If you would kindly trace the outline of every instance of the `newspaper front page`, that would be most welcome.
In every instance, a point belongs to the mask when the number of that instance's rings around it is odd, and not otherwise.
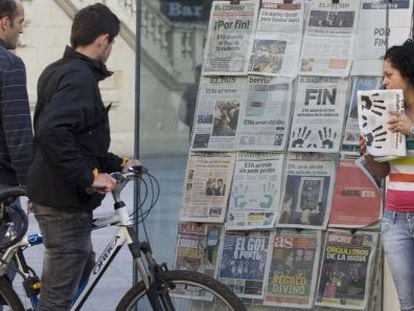
[[[262,0],[258,23],[254,40],[254,44],[249,66],[249,73],[253,74],[272,75],[294,77],[297,75],[298,71],[299,58],[302,39],[303,20],[303,16],[304,7],[303,3],[286,3],[282,0]]]
[[[285,186],[282,203],[281,212],[277,227],[309,228],[310,229],[322,229],[326,228],[328,218],[331,204],[333,188],[335,179],[335,164],[331,156],[322,154],[289,153],[286,167],[287,169]]]
[[[372,178],[367,170],[363,170],[359,167],[354,159],[340,159],[336,175],[336,179],[329,220],[329,227],[342,227],[357,228],[366,227],[378,222],[382,214],[382,193],[376,182]]]
[[[201,152],[195,153],[191,152],[189,156],[187,167],[186,176],[180,213],[179,221],[223,223],[225,217],[235,161],[235,153],[205,153]]]
[[[413,1],[407,0],[362,0],[357,38],[355,48],[354,59],[351,72],[352,75],[366,75],[370,76],[381,75],[382,64],[384,55],[386,51],[386,35],[388,31],[388,48],[394,45],[401,45],[406,39],[411,38]],[[386,28],[386,8],[387,2],[389,7],[389,14],[388,18],[389,22],[388,30]]]
[[[247,234],[244,232],[234,232],[226,231],[223,241],[223,246],[221,251],[219,274],[219,281],[225,284],[236,293],[239,297],[246,298],[263,298],[264,294],[265,278],[265,271],[270,254],[269,247],[269,237],[270,233],[265,231],[252,231]]]
[[[248,76],[248,92],[247,101],[241,115],[237,132],[238,150],[259,151],[285,151],[287,143],[292,102],[292,80],[288,79],[280,78],[253,76]]]
[[[390,119],[389,111],[398,111],[404,113],[404,99],[402,90],[392,89],[388,90],[370,90],[357,92],[358,100],[358,113],[359,125],[361,133],[365,139],[368,154],[373,155],[377,162],[388,161],[397,157],[406,156],[406,139],[405,135],[399,132],[392,132],[388,128],[389,125],[387,123]]]
[[[344,122],[344,118],[347,99],[348,79],[343,79],[335,77],[310,77],[301,76],[299,80],[291,129],[289,147],[289,151],[296,152],[317,152],[330,153],[339,152]]]
[[[240,111],[243,110],[246,104],[247,92],[247,77],[216,76],[218,77],[202,77],[200,83],[195,121],[192,138],[192,151],[215,151],[234,151],[236,143],[236,132],[239,125]]]
[[[343,77],[348,75],[350,71],[359,12],[361,0],[342,0],[337,3],[331,0],[313,0],[309,11],[303,40],[299,71],[300,75],[338,76]]]
[[[218,253],[219,243],[222,230],[222,226],[214,224],[188,223],[179,223],[178,225],[177,244],[174,268],[180,270],[188,270],[206,274],[207,275],[214,278],[216,274]]]
[[[357,76],[352,78],[352,90],[351,95],[348,106],[348,115],[345,127],[345,131],[342,144],[341,154],[348,155],[352,155],[359,156],[360,151],[359,148],[359,141],[360,131],[358,117],[358,108],[357,91],[362,90],[369,90],[380,89],[381,77],[369,76]]]
[[[305,231],[287,230],[278,231],[272,235],[271,240],[272,245],[270,267],[268,277],[267,289],[265,295],[264,304],[273,306],[303,308],[309,309],[313,306],[321,246],[321,231]]]
[[[252,153],[242,152],[237,155],[230,199],[227,221],[225,225],[227,230],[237,230],[256,229],[273,228],[280,212],[279,204],[281,192],[281,187],[282,175],[284,164],[284,154],[278,153]]]
[[[205,49],[203,75],[245,75],[247,72],[254,35],[257,21],[258,9],[260,1],[258,0],[252,1],[242,1],[238,4],[231,4],[230,1],[213,1],[211,11],[207,36],[206,51]]]
[[[365,310],[368,303],[373,265],[374,260],[377,247],[378,233],[374,232],[365,232],[359,231],[353,234],[348,231],[330,230],[327,233],[317,289],[317,298],[315,304],[321,306],[331,307],[356,310]]]

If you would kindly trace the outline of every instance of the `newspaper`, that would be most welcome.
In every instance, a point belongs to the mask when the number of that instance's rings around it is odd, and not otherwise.
[[[249,73],[255,74],[272,75],[294,77],[298,74],[298,69],[300,50],[302,39],[303,21],[303,16],[304,7],[303,3],[286,3],[282,0],[262,0],[258,23],[254,40],[254,44],[249,66]]]
[[[345,128],[345,133],[343,139],[341,150],[341,154],[359,156],[360,151],[359,148],[359,139],[360,133],[358,117],[358,110],[357,91],[362,90],[368,90],[379,89],[381,81],[381,77],[376,76],[356,76],[352,78],[352,90],[348,106],[348,115]]]
[[[369,76],[381,75],[382,64],[386,48],[386,23],[387,19],[386,14],[386,3],[389,7],[388,26],[388,47],[402,44],[406,39],[411,37],[412,21],[413,1],[407,0],[362,0],[362,2],[354,55],[354,59],[351,72],[352,75],[371,75]]]
[[[236,133],[239,123],[240,110],[244,110],[247,97],[247,77],[216,76],[218,77],[201,77],[197,102],[197,106],[192,138],[192,151],[210,150],[223,151],[231,151],[235,150],[236,140]]]
[[[379,162],[384,161],[388,161],[397,157],[406,156],[405,135],[399,132],[391,132],[388,128],[388,122],[391,116],[388,111],[395,111],[404,112],[404,99],[402,90],[392,89],[394,90],[370,90],[357,92],[358,100],[358,115],[360,131],[366,142],[368,154],[374,156],[375,160]]]
[[[336,175],[336,179],[329,220],[329,227],[344,227],[357,228],[370,226],[381,218],[382,204],[382,193],[375,180],[373,180],[371,175],[367,170],[363,170],[359,167],[354,159],[340,159]]]
[[[218,251],[219,243],[222,229],[221,225],[212,224],[190,223],[178,223],[178,230],[175,262],[174,269],[196,271],[202,273],[214,278],[216,274]]]
[[[232,4],[228,1],[213,1],[210,16],[204,60],[203,75],[245,75],[247,71],[257,21],[258,9],[260,0],[253,1],[240,1],[240,4]]]
[[[227,209],[227,205],[235,161],[235,153],[205,153],[200,152],[196,153],[190,153],[188,161],[182,201],[181,205],[180,216],[180,221],[206,222],[223,223]]]
[[[356,310],[365,310],[369,297],[372,270],[377,247],[378,233],[374,232],[365,232],[359,231],[354,234],[343,231],[334,231],[328,230],[326,238],[320,271],[319,282],[317,288],[317,294],[316,305]]]
[[[219,281],[225,284],[236,293],[239,297],[246,298],[263,298],[265,281],[265,269],[269,260],[270,251],[269,250],[269,237],[270,233],[265,231],[254,231],[247,234],[244,232],[234,232],[226,231],[221,252],[219,274]]]
[[[343,79],[335,77],[305,77],[301,76],[299,80],[291,129],[289,147],[289,151],[304,152],[319,152],[330,153],[339,152],[343,128],[345,111],[347,99],[348,79]]]
[[[335,179],[335,164],[331,156],[323,154],[313,154],[298,153],[294,154],[288,154],[286,178],[285,186],[282,203],[281,212],[277,227],[287,227],[300,228],[321,229],[326,228],[332,197],[333,188]]]
[[[268,228],[273,228],[279,215],[279,205],[281,189],[281,184],[284,161],[284,154],[279,153],[250,153],[244,152],[237,155],[230,199],[227,221],[225,225],[227,230],[261,229]]]
[[[271,241],[273,248],[271,252],[270,268],[268,274],[268,280],[267,289],[265,295],[264,304],[268,305],[284,307],[311,308],[313,304],[315,290],[319,263],[319,257],[321,246],[321,231],[304,231],[298,232],[295,230],[282,230],[272,234]]]
[[[355,37],[356,33],[357,19],[360,7],[360,0],[342,0],[336,3],[331,0],[313,0],[309,10],[301,52],[299,74],[304,75],[339,76],[343,77],[348,76],[350,70]]]
[[[240,124],[237,131],[238,150],[261,151],[285,151],[287,142],[292,102],[292,80],[281,78],[253,76],[248,76],[248,96],[246,105],[241,114]]]

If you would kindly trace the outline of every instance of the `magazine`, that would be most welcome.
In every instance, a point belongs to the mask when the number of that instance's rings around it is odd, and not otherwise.
[[[387,122],[391,119],[390,111],[396,111],[404,113],[404,99],[402,90],[391,89],[393,90],[366,90],[357,92],[358,100],[358,117],[360,130],[362,135],[365,139],[367,148],[367,153],[371,155],[379,162],[392,160],[394,158],[406,156],[406,139],[405,135],[399,132],[391,132],[388,128]]]
[[[239,297],[248,298],[263,298],[264,294],[265,278],[265,269],[270,256],[269,245],[269,237],[270,233],[265,231],[253,231],[246,234],[246,232],[233,232],[227,231],[223,239],[221,252],[219,273],[218,272],[219,281],[223,283],[233,290]]]
[[[303,9],[304,3],[294,3],[281,0],[262,0],[258,23],[255,35],[253,49],[249,66],[249,73],[253,74],[294,77],[298,74],[299,57],[302,39],[302,32],[304,21]]]
[[[357,91],[362,90],[368,90],[379,89],[381,81],[381,77],[375,76],[356,76],[352,78],[352,89],[350,98],[348,104],[348,110],[345,131],[342,143],[341,154],[346,155],[350,155],[359,156],[360,152],[359,147],[359,139],[360,133],[358,117],[358,110]]]
[[[252,153],[242,152],[237,155],[234,173],[227,220],[225,225],[227,230],[263,229],[274,227],[280,211],[279,204],[281,193],[282,178],[284,159],[284,154],[280,153]]]
[[[227,205],[235,161],[235,153],[214,153],[194,152],[189,156],[179,219],[182,221],[223,223],[227,209]]]
[[[364,157],[358,160],[359,166],[355,159],[340,159],[336,175],[336,179],[333,196],[331,209],[329,219],[329,227],[344,227],[355,228],[366,227],[378,222],[382,214],[382,192],[377,183],[373,178],[368,170],[363,167]]]
[[[313,304],[317,275],[321,245],[321,231],[300,231],[284,229],[276,232],[272,235],[271,240],[272,248],[271,253],[270,268],[268,274],[268,281],[265,295],[264,304],[274,306],[284,307],[311,308]]]
[[[412,36],[412,23],[413,1],[409,0],[362,0],[354,53],[351,75],[365,75],[370,76],[381,75],[382,65],[387,46],[401,45],[404,41]]]
[[[194,124],[191,147],[193,151],[234,151],[236,143],[236,131],[240,124],[240,111],[244,109],[247,96],[247,77],[219,76],[215,77],[201,77],[197,101],[197,108],[195,113]]]
[[[343,129],[348,87],[348,79],[344,79],[332,77],[305,77],[301,76],[299,79],[292,122],[292,127],[290,132],[289,151],[296,152],[318,152],[331,153],[339,151]]]
[[[369,297],[373,264],[377,247],[378,233],[374,232],[365,232],[359,231],[353,234],[348,231],[329,230],[326,235],[324,250],[317,289],[316,305],[356,310],[365,310]]]
[[[188,270],[200,272],[214,278],[217,266],[217,260],[219,243],[222,229],[222,225],[194,223],[179,223],[178,228],[176,252],[174,268],[181,270]]]
[[[291,114],[292,100],[292,79],[258,76],[248,76],[248,88],[247,103],[240,112],[242,113],[237,131],[238,150],[259,151],[284,151],[287,145]]]
[[[277,227],[289,227],[298,228],[321,229],[326,228],[331,204],[333,188],[335,177],[335,164],[331,156],[323,154],[316,154],[297,153],[288,155],[285,187],[281,207],[280,216]]]
[[[358,15],[360,7],[360,0],[341,0],[340,3],[336,3],[331,0],[313,0],[311,2],[307,19],[301,52],[299,75],[327,76],[333,76],[344,77],[348,76],[351,67],[353,50],[356,33],[356,27],[358,23]]]
[[[232,4],[228,1],[213,1],[210,16],[204,60],[203,75],[246,75],[249,62],[251,49],[253,44],[254,32],[256,27],[258,11],[260,1],[242,1],[238,4]]]

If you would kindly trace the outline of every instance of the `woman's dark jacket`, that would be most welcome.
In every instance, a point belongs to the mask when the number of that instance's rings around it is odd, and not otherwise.
[[[103,63],[96,61],[76,52],[71,48],[67,46],[63,58],[53,63],[46,68],[41,75],[38,82],[38,97],[34,117],[35,138],[33,163],[29,170],[28,177],[28,195],[30,199],[39,204],[54,207],[66,207],[93,208],[99,205],[103,197],[96,193],[89,196],[84,190],[93,183],[93,171],[96,167],[101,172],[120,171],[122,159],[108,152],[110,141],[110,132],[107,112],[102,101],[98,86],[98,82],[111,75]]]

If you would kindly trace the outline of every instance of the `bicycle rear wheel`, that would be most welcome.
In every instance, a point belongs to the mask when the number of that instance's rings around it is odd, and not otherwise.
[[[0,277],[0,310],[3,311],[24,311],[25,309],[22,304],[18,296],[10,284],[4,277]]]
[[[241,311],[247,310],[243,304],[239,299],[231,290],[221,283],[205,275],[195,272],[182,270],[175,270],[171,271],[166,271],[159,274],[160,279],[176,288],[170,290],[170,294],[171,300],[174,306],[175,310],[220,311],[230,310]],[[117,307],[116,311],[137,310],[152,310],[146,295],[146,289],[144,283],[141,281],[129,290],[121,300]]]

